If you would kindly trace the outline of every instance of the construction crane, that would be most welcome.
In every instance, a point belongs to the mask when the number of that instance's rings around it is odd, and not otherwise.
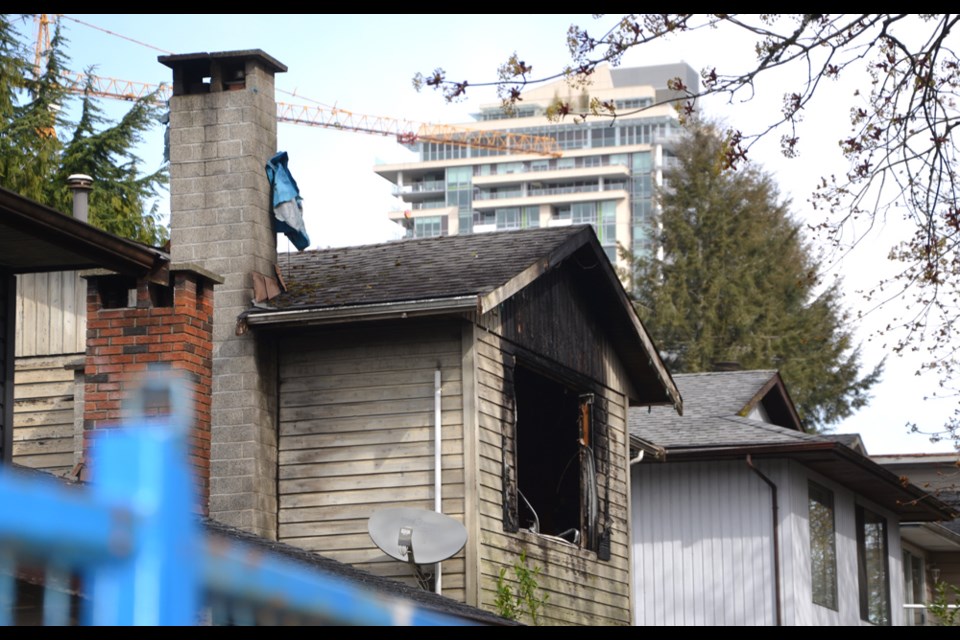
[[[533,154],[557,157],[562,155],[555,138],[493,130],[480,130],[459,126],[424,123],[411,120],[361,114],[341,108],[291,104],[277,101],[277,118],[279,122],[382,135],[394,135],[400,144],[411,145],[419,141],[487,149],[515,154]],[[167,84],[153,84],[67,71],[62,71],[67,90],[73,93],[84,93],[107,98],[134,101],[150,97],[151,102],[165,105],[173,93]],[[36,19],[38,26],[35,54],[35,72],[39,75],[43,57],[49,48],[49,17],[45,14],[37,14]]]

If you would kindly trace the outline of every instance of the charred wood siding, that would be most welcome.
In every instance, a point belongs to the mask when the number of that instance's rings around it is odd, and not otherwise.
[[[630,623],[629,570],[625,401],[615,359],[597,363],[611,387],[594,382],[598,402],[603,405],[610,464],[604,467],[605,477],[600,509],[609,511],[611,533],[609,562],[598,560],[597,553],[523,530],[511,531],[504,521],[506,491],[504,485],[504,465],[513,447],[514,406],[510,386],[513,345],[490,331],[480,330],[476,344],[476,386],[477,400],[480,539],[479,543],[480,575],[478,607],[493,608],[499,569],[511,567],[522,551],[526,551],[530,563],[543,567],[538,582],[550,598],[543,612],[547,624],[621,625]],[[498,324],[487,318],[484,323],[489,327]]]
[[[603,308],[593,308],[582,289],[571,282],[575,267],[564,265],[545,274],[503,303],[491,313],[482,317],[483,324],[511,342],[578,372],[584,376],[607,386],[612,386],[607,365],[610,360],[610,341],[597,316],[604,313]]]
[[[279,459],[279,540],[379,574],[416,585],[410,567],[385,555],[373,543],[366,528],[369,517],[376,510],[390,505],[434,509],[434,371],[441,368],[442,478],[443,511],[462,522],[465,514],[461,322],[427,323],[410,320],[403,323],[327,330],[282,337],[280,346]],[[465,551],[443,563],[443,594],[457,600],[465,601]]]

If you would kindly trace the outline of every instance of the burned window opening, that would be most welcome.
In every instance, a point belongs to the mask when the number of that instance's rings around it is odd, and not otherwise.
[[[544,535],[557,537],[579,546],[596,550],[599,538],[598,521],[600,502],[592,441],[594,428],[593,394],[578,390],[518,364],[513,371],[513,385],[515,404],[515,466],[517,501],[517,526]]]

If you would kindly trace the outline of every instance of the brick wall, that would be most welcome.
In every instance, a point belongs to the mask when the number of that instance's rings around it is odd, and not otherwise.
[[[113,275],[89,277],[87,304],[87,346],[85,371],[84,442],[85,468],[89,469],[91,440],[129,417],[129,408],[125,405],[143,375],[153,371],[172,370],[182,373],[190,392],[193,411],[189,440],[189,457],[194,469],[200,512],[207,515],[209,495],[212,365],[213,281],[206,275],[188,269],[171,271],[169,287],[151,284],[143,280],[133,283]],[[155,404],[146,403],[148,412],[166,413],[168,407],[159,399]],[[127,290],[136,286],[136,306],[126,306]]]

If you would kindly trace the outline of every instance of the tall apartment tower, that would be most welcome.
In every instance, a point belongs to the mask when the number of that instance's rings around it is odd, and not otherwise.
[[[236,331],[238,315],[250,307],[254,274],[275,275],[276,234],[272,227],[269,184],[264,165],[277,151],[274,75],[287,67],[260,50],[162,56],[158,59],[173,70],[173,95],[170,102],[171,254],[173,263],[193,264],[225,279],[214,294],[210,475],[209,516],[268,538],[276,538],[276,406],[276,360],[268,342]]]
[[[421,155],[418,163],[378,165],[374,171],[395,185],[394,193],[403,200],[404,208],[390,213],[390,218],[405,225],[409,236],[418,237],[580,223],[591,223],[613,264],[618,263],[617,244],[629,250],[653,251],[650,222],[653,185],[658,184],[669,155],[665,150],[678,133],[677,113],[671,104],[657,104],[682,96],[668,88],[668,81],[679,77],[691,90],[699,86],[699,76],[686,62],[645,67],[623,68],[599,67],[583,89],[573,89],[563,80],[527,90],[512,117],[505,116],[499,104],[485,105],[469,128],[555,137],[563,157],[507,154],[480,148],[419,141],[413,148]],[[619,117],[615,119],[597,117],[578,124],[570,118],[552,123],[545,114],[549,105],[558,99],[572,103],[575,109],[585,108],[593,98],[614,103]]]

